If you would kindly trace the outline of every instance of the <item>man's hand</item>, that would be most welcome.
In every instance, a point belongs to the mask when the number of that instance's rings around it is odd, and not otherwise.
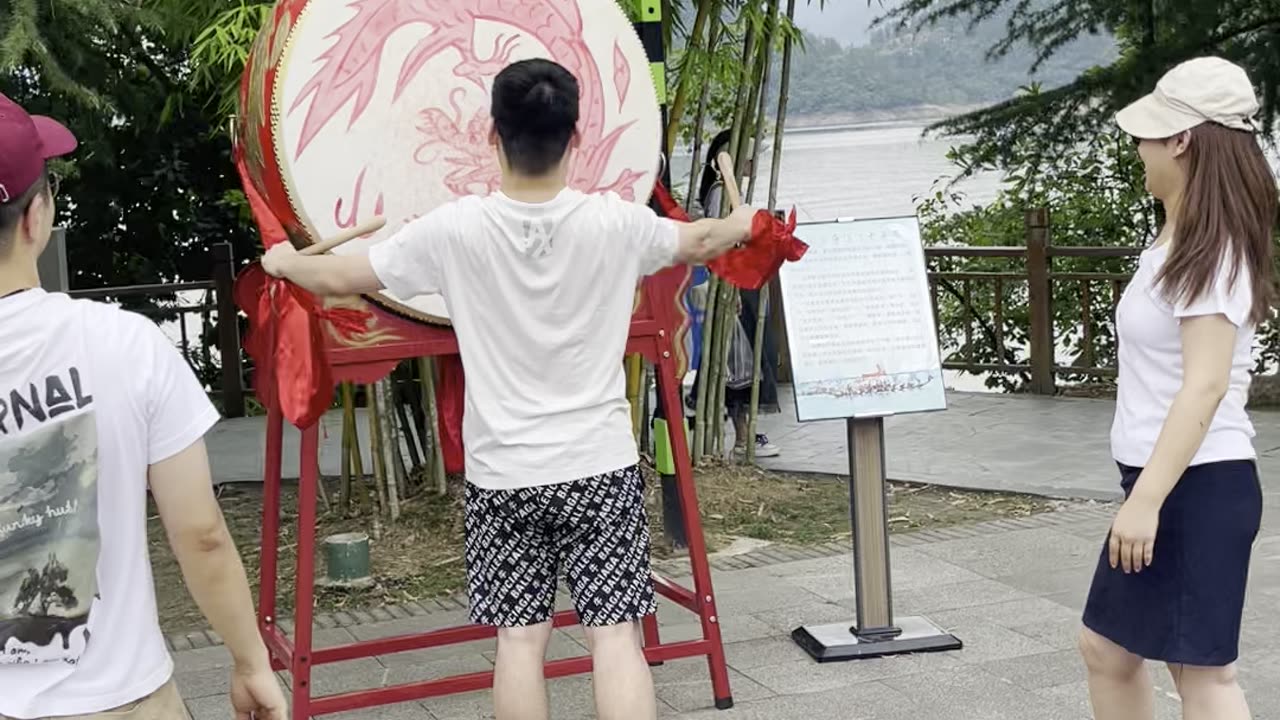
[[[740,242],[745,243],[750,239],[756,217],[761,210],[747,205],[743,205],[736,209],[728,216],[727,221],[732,232],[738,234],[741,238]]]
[[[266,251],[261,260],[262,267],[271,277],[285,278],[288,264],[298,253],[297,249],[288,240],[277,243]]]
[[[236,720],[287,720],[288,714],[287,704],[279,683],[273,672],[267,666],[245,672],[238,668],[232,672],[230,695],[231,702],[236,714]]]

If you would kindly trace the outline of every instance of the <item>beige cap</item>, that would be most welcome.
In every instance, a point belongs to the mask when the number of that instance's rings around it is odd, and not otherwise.
[[[1243,68],[1221,58],[1203,57],[1184,62],[1172,69],[1159,81],[1155,90],[1122,110],[1116,116],[1116,121],[1124,132],[1141,139],[1164,139],[1194,128],[1206,122],[1212,122],[1243,131],[1257,131],[1253,119],[1260,109],[1253,85]]]

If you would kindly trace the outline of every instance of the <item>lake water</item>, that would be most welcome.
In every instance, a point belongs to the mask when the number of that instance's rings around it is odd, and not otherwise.
[[[884,123],[849,127],[795,130],[785,133],[779,184],[778,207],[788,209],[796,207],[799,222],[818,222],[843,218],[871,218],[915,215],[918,199],[931,193],[939,179],[951,177],[956,171],[946,158],[949,149],[961,140],[922,137],[923,129],[919,124]],[[967,180],[956,188],[965,194],[968,203],[982,203],[993,199],[999,187],[999,176],[989,174]],[[767,203],[772,147],[763,148],[758,183],[753,203],[762,206]],[[687,191],[691,159],[687,152],[672,158],[673,184],[682,193]],[[947,385],[960,390],[982,390],[982,379],[947,372]],[[178,327],[165,328],[177,340]],[[1280,163],[1272,159],[1280,173]]]
[[[923,127],[906,124],[878,124],[853,127],[790,131],[783,136],[783,159],[779,178],[778,207],[789,209],[796,206],[799,222],[817,222],[850,217],[861,218],[915,215],[919,198],[929,195],[940,178],[950,179],[956,172],[945,156],[957,140],[922,137]],[[998,188],[999,176],[986,175],[965,181],[957,187],[974,203],[992,200]],[[758,205],[767,204],[772,148],[764,147],[762,153],[758,184],[753,201]],[[687,191],[690,157],[686,152],[673,158],[673,182],[681,192]]]

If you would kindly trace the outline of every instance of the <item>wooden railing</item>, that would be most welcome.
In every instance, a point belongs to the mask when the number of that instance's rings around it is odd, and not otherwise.
[[[218,381],[211,383],[220,400],[224,417],[243,417],[245,413],[244,387],[238,315],[232,292],[235,274],[233,252],[229,242],[212,246],[213,260],[212,276],[209,280],[183,283],[129,286],[68,291],[69,296],[120,304],[147,316],[159,323],[176,321],[180,332],[179,349],[195,372],[213,367],[211,346],[203,337],[196,339],[194,351],[186,321],[189,316],[199,314],[202,337],[216,333],[220,369]],[[202,300],[194,304],[179,304],[177,295],[184,292],[203,292]],[[175,304],[140,306],[137,301],[162,299]]]
[[[960,308],[959,343],[953,342],[943,368],[974,373],[1021,374],[1029,377],[1028,391],[1039,394],[1054,394],[1059,375],[1089,378],[1112,378],[1116,372],[1114,364],[1099,362],[1097,326],[1107,327],[1114,339],[1114,313],[1125,287],[1132,276],[1130,272],[1079,272],[1054,270],[1055,258],[1137,258],[1141,249],[1120,247],[1053,247],[1048,212],[1034,209],[1026,215],[1025,247],[930,247],[925,250],[931,266],[929,275],[935,318],[939,320],[939,338],[947,352],[946,338],[955,332],[955,323],[944,323],[939,314],[940,297],[949,296]],[[1006,296],[1010,286],[1020,289],[1011,295],[1026,302],[1027,316],[1025,324],[1014,323],[1013,330],[1026,336],[1025,346],[1029,362],[1016,362],[1016,353],[1006,341],[1010,326]],[[967,258],[1008,258],[1011,269],[995,271],[952,271],[937,268],[951,260]],[[1073,327],[1055,327],[1055,311],[1066,301],[1072,301],[1079,316]],[[1074,361],[1065,365],[1058,361],[1060,340],[1080,333],[1074,345],[1080,349]],[[990,317],[982,317],[974,300],[975,287],[990,285]],[[979,345],[974,329],[987,337],[987,355],[995,355],[994,363],[977,360]],[[1076,285],[1074,296],[1063,297],[1062,287]],[[1098,317],[1100,301],[1105,295],[1106,318]]]

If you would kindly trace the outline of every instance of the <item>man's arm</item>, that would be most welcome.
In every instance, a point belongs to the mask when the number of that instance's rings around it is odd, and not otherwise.
[[[757,210],[747,206],[742,206],[723,219],[706,218],[695,222],[680,225],[676,257],[676,262],[680,264],[698,265],[708,262],[741,245],[750,239],[752,226]]]
[[[213,628],[222,638],[233,659],[238,673],[246,675],[270,671],[269,657],[258,629],[254,605],[244,568],[215,496],[205,443],[201,440],[173,456],[149,467],[149,482],[161,519],[191,595]]]
[[[298,253],[289,242],[283,242],[274,246],[263,256],[262,263],[265,271],[272,276],[286,279],[317,295],[324,296],[336,296],[372,293],[384,289],[383,284],[375,272],[368,254],[304,256]]]

